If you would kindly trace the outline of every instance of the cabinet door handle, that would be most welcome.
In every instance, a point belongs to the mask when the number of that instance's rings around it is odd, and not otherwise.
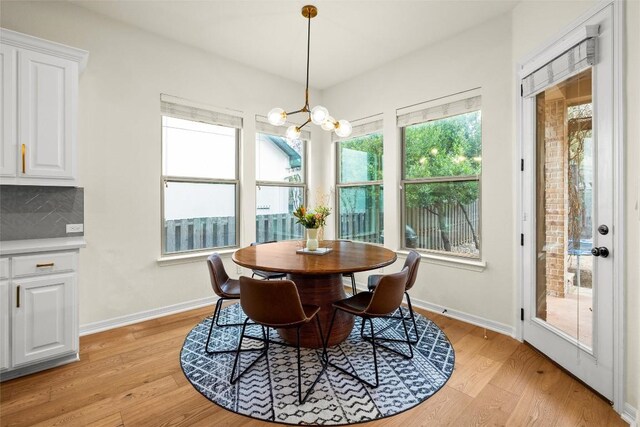
[[[21,147],[22,165],[22,173],[25,174],[26,172],[26,144],[22,144]]]
[[[17,289],[16,296],[17,306],[15,307],[20,308],[20,285],[18,285],[16,289]]]
[[[37,268],[52,267],[54,266],[54,262],[50,262],[46,263],[40,263],[36,264],[36,266]]]

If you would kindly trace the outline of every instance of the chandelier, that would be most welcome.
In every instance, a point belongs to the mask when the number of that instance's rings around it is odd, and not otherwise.
[[[336,120],[331,116],[325,107],[318,105],[310,109],[309,104],[309,63],[310,41],[310,27],[311,19],[317,15],[317,8],[312,5],[307,5],[302,8],[302,16],[308,19],[307,56],[306,73],[305,104],[301,109],[287,113],[283,108],[274,108],[270,111],[267,117],[270,124],[277,126],[281,126],[285,124],[288,116],[299,113],[307,113],[307,119],[301,126],[292,125],[287,128],[286,135],[288,139],[295,139],[299,138],[302,128],[310,122],[320,126],[323,130],[334,131],[340,137],[348,137],[352,131],[352,125],[346,120]]]

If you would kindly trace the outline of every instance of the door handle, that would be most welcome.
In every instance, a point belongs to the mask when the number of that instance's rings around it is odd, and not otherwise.
[[[18,285],[16,289],[16,308],[20,308],[20,285]]]
[[[609,255],[609,250],[605,247],[594,247],[593,249],[592,247],[591,253],[592,255],[597,257],[600,256],[604,258],[608,257]]]
[[[22,144],[21,147],[22,166],[22,173],[25,174],[26,172],[26,144]]]

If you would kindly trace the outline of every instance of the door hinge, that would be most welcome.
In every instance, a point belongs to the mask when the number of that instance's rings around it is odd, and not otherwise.
[[[524,171],[524,159],[521,159],[521,165],[520,163],[521,171]]]
[[[524,315],[524,308],[521,308],[520,313],[521,322],[522,320],[523,322],[525,318]]]
[[[520,242],[521,246],[524,246],[524,234],[521,234]]]

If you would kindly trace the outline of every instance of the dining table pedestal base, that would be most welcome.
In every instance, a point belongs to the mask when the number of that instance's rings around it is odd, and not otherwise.
[[[295,274],[288,274],[287,279],[291,280],[296,284],[302,304],[316,305],[320,307],[319,317],[323,333],[326,337],[329,328],[333,311],[332,304],[347,297],[344,288],[342,274],[325,274],[321,275]],[[344,341],[350,334],[354,324],[354,316],[342,311],[337,311],[328,348]],[[316,322],[312,321],[300,329],[300,346],[308,348],[322,348],[322,340],[318,335]],[[278,333],[287,343],[295,345],[296,341],[296,329],[279,329]]]

